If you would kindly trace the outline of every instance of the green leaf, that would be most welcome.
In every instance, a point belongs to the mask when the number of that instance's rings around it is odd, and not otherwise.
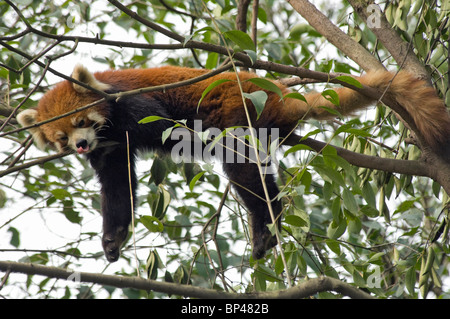
[[[351,191],[346,188],[344,188],[343,193],[342,193],[344,205],[351,213],[356,214],[358,214],[357,213],[359,209],[354,196]]]
[[[53,189],[55,190],[51,190],[52,195],[57,199],[60,200],[62,200],[66,198],[71,198],[71,195],[67,190],[63,189]]]
[[[25,6],[31,5],[30,4],[34,1],[30,0],[16,0],[16,6],[17,4]]]
[[[160,220],[164,217],[171,200],[170,194],[161,184],[157,187],[156,191],[150,192],[147,197],[152,213],[153,217],[154,217]]]
[[[293,93],[289,93],[285,95],[284,96],[283,98],[285,99],[290,98],[297,99],[305,102],[306,104],[307,102],[307,101],[305,97],[301,94],[297,92],[291,92]]]
[[[335,223],[339,223],[341,219],[342,216],[341,211],[342,213],[341,206],[341,201],[340,197],[337,196],[333,201],[331,207],[332,214],[333,220]]]
[[[175,272],[173,278],[174,282],[181,284],[186,284],[190,283],[189,277],[189,273],[185,268],[183,265],[180,265]]]
[[[224,33],[224,36],[233,42],[237,45],[243,50],[250,50],[255,51],[255,46],[253,41],[249,35],[239,30],[232,30]]]
[[[273,92],[280,96],[280,98],[283,98],[282,92],[280,88],[274,83],[273,82],[263,78],[252,78],[248,80],[246,80],[256,85],[262,89]]]
[[[434,194],[436,198],[440,198],[439,197],[441,186],[440,184],[434,181],[432,182],[432,186],[433,194]]]
[[[308,223],[299,216],[295,215],[289,215],[285,217],[284,222],[290,225],[297,227],[303,227],[308,225]]]
[[[366,287],[366,282],[357,269],[355,268],[352,274],[354,283],[357,286],[362,287]]]
[[[223,83],[231,81],[232,80],[226,79],[219,79],[210,84],[203,92],[201,97],[198,103],[197,107],[199,107],[202,101],[207,94],[216,87]]]
[[[234,128],[232,126],[231,128],[227,128],[224,130],[212,140],[213,141],[208,144],[208,151],[212,151],[216,144],[220,142],[223,143],[223,139],[230,131],[233,132],[234,130]]]
[[[327,239],[326,241],[326,245],[336,254],[339,256],[341,254],[340,243],[337,241],[333,239]]]
[[[20,244],[20,234],[17,229],[13,227],[9,227],[8,229],[8,233],[9,232],[12,234],[10,242],[11,245],[17,248]]]
[[[343,132],[356,135],[359,136],[366,137],[370,137],[371,135],[371,134],[363,130],[353,128],[353,124],[351,123],[341,125],[335,132],[334,135],[336,136]]]
[[[322,96],[333,104],[337,106],[339,106],[339,97],[336,91],[332,90],[326,90],[322,92]]]
[[[142,119],[137,123],[142,124],[144,124],[149,123],[160,120],[162,120],[166,119],[160,116],[149,116],[147,117],[146,117]]]
[[[301,35],[306,34],[310,37],[321,37],[322,35],[313,28],[313,27],[306,23],[298,23],[291,28],[289,36],[292,40],[296,41],[300,40]]]
[[[274,235],[275,237],[278,227],[278,225],[276,224],[270,223],[265,226],[269,229],[269,230],[273,237]]]
[[[257,118],[258,120],[260,116],[263,111],[268,97],[267,94],[263,91],[254,91],[256,92],[248,93],[243,93],[244,97],[251,100],[253,104],[255,107],[257,114]]]
[[[320,174],[323,178],[335,183],[343,187],[346,187],[346,184],[342,176],[339,172],[332,168],[324,165],[317,165],[317,164],[313,167],[315,167],[316,172]]]
[[[151,169],[150,168],[151,176],[149,182],[150,183],[154,182],[157,185],[161,184],[166,176],[167,169],[167,165],[165,161],[164,161],[159,157],[155,157]]]
[[[276,274],[276,275],[280,275],[284,270],[285,269],[284,267],[283,260],[281,255],[279,255],[276,260],[274,269]]]
[[[327,232],[327,236],[332,239],[337,239],[342,236],[345,232],[347,225],[345,218],[342,218],[339,224],[334,223],[336,222],[331,222],[328,227]]]
[[[265,280],[269,281],[270,282],[279,282],[283,280],[281,279],[280,279],[272,269],[262,264],[258,264],[257,272],[263,276],[264,276]]]
[[[378,252],[371,256],[369,260],[368,261],[369,263],[373,263],[377,261],[379,261],[380,257],[386,254],[386,252]]]
[[[168,128],[162,132],[161,141],[162,139],[162,144],[164,144],[166,140],[170,137],[172,132],[174,128],[173,126]]]
[[[141,223],[151,232],[157,232],[159,233],[163,231],[164,227],[162,223],[156,217],[152,216],[145,215],[140,218]]]
[[[206,69],[213,69],[217,66],[218,58],[219,57],[218,53],[214,52],[210,52],[209,54],[208,52],[208,57],[205,66]]]
[[[370,206],[375,209],[376,207],[376,196],[370,183],[364,183],[363,187],[362,188],[362,195],[368,204]]]
[[[2,189],[0,187],[0,208],[3,208],[5,205],[8,199],[6,192]]]
[[[151,250],[147,259],[146,267],[148,279],[155,280],[156,278],[157,280],[158,268],[163,268],[163,264],[156,250]]]
[[[339,76],[334,79],[347,83],[358,88],[362,88],[363,87],[361,83],[356,79],[354,77],[343,75],[344,76]]]
[[[75,211],[73,208],[73,202],[71,201],[63,201],[65,202],[63,211],[62,212],[67,219],[71,222],[77,224],[78,224],[82,221],[82,217],[81,217],[79,212]]]
[[[278,43],[270,42],[264,44],[264,49],[268,52],[269,56],[276,60],[281,60],[283,56],[282,53],[282,48]]]
[[[363,214],[369,217],[374,218],[379,216],[380,212],[374,207],[370,205],[365,205],[360,208],[360,209]]]
[[[415,290],[416,274],[416,270],[414,266],[412,267],[411,267],[406,271],[405,282],[406,287],[410,295],[415,295]]]
[[[291,153],[297,152],[300,151],[313,151],[313,149],[309,146],[302,144],[298,144],[291,147],[287,150],[285,151],[284,156],[285,157]]]
[[[210,132],[210,130],[208,129],[205,131],[197,132],[197,135],[201,141],[205,144],[207,144],[209,138]]]
[[[189,188],[191,192],[192,191],[196,183],[205,173],[205,171],[203,171],[199,173],[193,177],[189,184]]]
[[[342,118],[343,117],[341,113],[337,110],[336,109],[324,106],[319,106],[317,107],[325,110],[329,113],[335,116],[336,117]]]

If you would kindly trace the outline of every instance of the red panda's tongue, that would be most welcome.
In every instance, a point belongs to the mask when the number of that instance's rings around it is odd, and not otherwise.
[[[86,146],[86,148],[84,148],[80,146],[77,150],[78,155],[79,154],[82,154],[88,152],[89,150],[89,146]]]

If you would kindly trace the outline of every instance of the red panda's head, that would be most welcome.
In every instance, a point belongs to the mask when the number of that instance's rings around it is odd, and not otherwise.
[[[44,149],[46,145],[61,151],[71,149],[76,151],[80,154],[94,150],[98,143],[95,131],[105,124],[106,120],[105,116],[98,107],[93,107],[88,109],[39,126],[35,127],[29,129],[38,147]],[[37,108],[23,111],[17,115],[18,122],[23,126],[29,126],[61,115],[86,105],[100,99],[100,97],[86,88],[68,81],[65,81],[58,84],[44,95],[39,102]],[[77,65],[74,70],[72,76],[75,79],[91,87],[100,91],[104,91],[110,88],[110,86],[97,80],[83,65]]]

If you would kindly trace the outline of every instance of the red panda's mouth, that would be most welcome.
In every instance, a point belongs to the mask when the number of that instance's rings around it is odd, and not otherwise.
[[[89,152],[93,150],[94,147],[95,149],[95,143],[90,142],[86,139],[81,139],[79,140],[78,140],[74,147],[77,153],[80,154],[84,154]]]
[[[78,150],[76,150],[78,154],[83,154],[89,152],[90,148],[88,144],[86,147],[81,147],[81,146],[76,149]]]

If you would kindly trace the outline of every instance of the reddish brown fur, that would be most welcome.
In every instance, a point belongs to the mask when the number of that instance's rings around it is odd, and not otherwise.
[[[212,126],[222,129],[232,126],[248,124],[239,87],[236,82],[236,73],[226,72],[197,83],[164,92],[147,93],[148,96],[156,96],[163,99],[168,98],[178,107],[177,113],[191,115],[204,121],[204,127]],[[363,84],[383,90],[389,86],[388,93],[398,101],[414,119],[416,125],[430,146],[437,148],[448,140],[450,133],[450,118],[442,101],[432,89],[406,72],[395,74],[382,71],[370,73],[358,79]],[[348,115],[372,103],[370,99],[348,88],[341,88],[336,90],[339,96],[340,106],[336,107],[319,93],[311,93],[305,94],[308,104],[296,99],[288,99],[282,102],[277,94],[270,94],[264,111],[256,126],[262,127],[269,126],[279,127],[287,132],[296,126],[299,120],[308,118],[327,119],[334,116],[321,107],[336,108],[342,115]],[[145,87],[174,83],[205,74],[207,70],[168,66],[149,69],[132,69],[100,72],[95,74],[96,79],[124,91]],[[41,99],[38,109],[38,121],[59,115],[92,102],[99,98],[93,94],[79,94],[68,81],[59,84]],[[244,93],[261,90],[258,86],[245,80],[257,76],[251,73],[241,72],[239,74]],[[42,127],[44,134],[51,140],[50,130],[70,127],[69,119],[65,118]],[[221,79],[233,80],[222,84],[206,96],[195,114],[203,92],[211,83]],[[256,115],[250,101],[246,100],[252,120],[255,121]],[[291,92],[288,88],[275,81],[284,94]],[[106,114],[101,105],[95,109],[101,114]]]
[[[41,99],[38,106],[37,122],[49,119],[63,114],[90,103],[99,99],[98,96],[91,94],[80,94],[74,90],[72,84],[67,80],[56,85],[55,88],[46,93]],[[60,119],[41,126],[42,133],[43,133],[50,143],[55,143],[56,139],[55,132],[61,131],[67,133],[73,130],[72,117],[64,117]],[[93,110],[88,109],[74,114],[73,117],[80,117],[87,118],[87,114]],[[100,106],[94,109],[104,116],[107,112]]]

